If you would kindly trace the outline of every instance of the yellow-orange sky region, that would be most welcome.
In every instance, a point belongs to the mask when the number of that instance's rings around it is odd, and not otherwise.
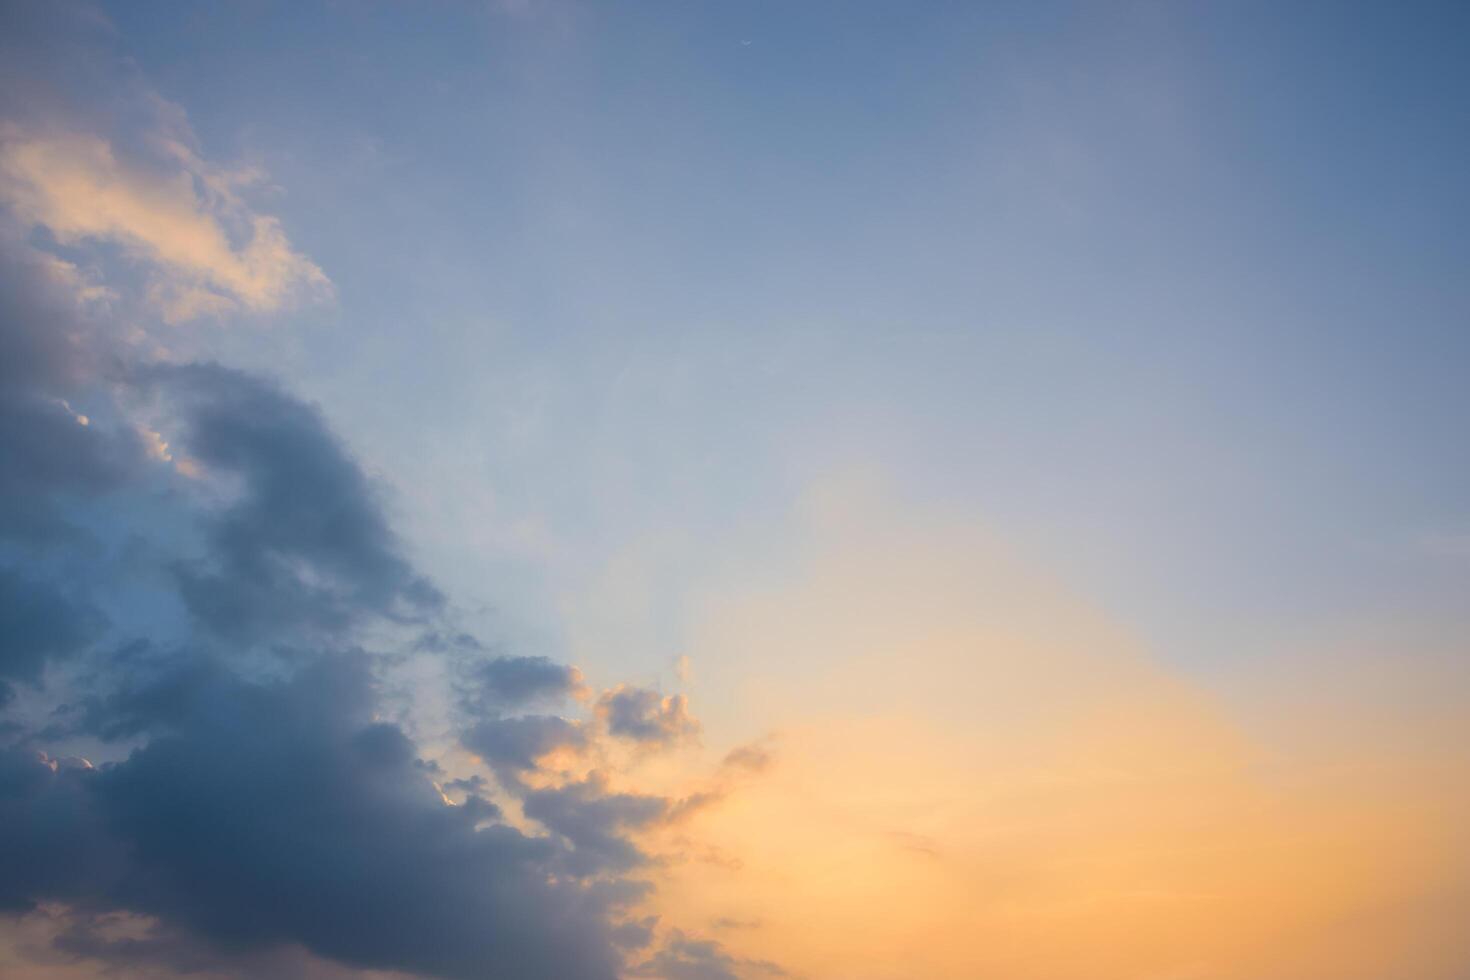
[[[1007,557],[995,543],[959,527],[893,528],[877,509],[838,507],[821,514],[810,563],[798,583],[713,608],[696,659],[706,691],[737,692],[728,722],[771,728],[770,762],[721,804],[693,817],[655,904],[666,920],[715,933],[730,947],[814,978],[996,977],[1011,980],[1312,980],[1316,978],[1453,977],[1466,956],[1470,813],[1464,753],[1428,753],[1398,744],[1387,728],[1425,723],[1378,700],[1374,727],[1341,727],[1330,751],[1292,733],[1320,732],[1375,694],[1322,676],[1324,707],[1282,720],[1269,737],[1233,721],[1225,703],[1154,663],[1121,631]]]

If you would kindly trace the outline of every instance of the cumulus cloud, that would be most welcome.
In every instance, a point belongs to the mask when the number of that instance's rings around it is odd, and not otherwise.
[[[513,788],[520,780],[521,774],[536,769],[547,755],[560,751],[579,752],[588,745],[589,738],[585,726],[559,716],[535,715],[488,719],[476,724],[461,736],[462,743],[495,771],[503,784]]]
[[[700,727],[697,720],[689,713],[687,699],[684,695],[661,696],[657,691],[626,685],[620,685],[601,694],[595,706],[596,714],[611,735],[650,746],[666,746],[696,735]]]
[[[582,694],[584,686],[580,672],[574,667],[557,663],[546,657],[525,657],[504,656],[472,663],[466,670],[464,697],[468,709],[475,714],[525,707],[532,704],[553,702]]]
[[[0,849],[9,870],[0,891],[0,905],[20,910],[43,898],[87,909],[121,908],[158,918],[222,948],[252,950],[290,943],[345,963],[449,977],[477,977],[514,972],[535,976],[612,977],[618,972],[607,925],[612,903],[607,894],[578,880],[547,877],[560,846],[552,839],[529,837],[496,821],[497,810],[474,796],[466,805],[447,807],[419,766],[413,744],[397,727],[372,721],[372,678],[362,656],[324,657],[285,682],[251,683],[225,671],[201,678],[183,699],[172,733],[156,738],[122,762],[94,770],[66,770],[32,754],[9,753],[0,770]]]
[[[569,841],[573,848],[570,865],[579,875],[604,870],[627,871],[642,863],[646,856],[629,837],[629,833],[645,830],[667,820],[674,811],[675,804],[665,797],[612,791],[605,776],[595,770],[586,779],[552,787],[526,791],[522,800],[525,814]]]
[[[682,821],[719,798],[714,792],[669,795],[625,789],[588,763],[607,754],[603,740],[633,741],[643,752],[670,745],[698,730],[684,699],[624,686],[607,691],[587,719],[517,712],[581,696],[578,671],[537,656],[482,658],[484,644],[444,628],[445,599],[407,557],[382,510],[380,493],[317,410],[264,378],[214,364],[139,365],[119,356],[106,371],[71,372],[64,346],[46,371],[7,380],[0,395],[25,409],[0,426],[0,450],[30,465],[3,488],[29,515],[11,532],[0,529],[0,699],[8,745],[0,753],[0,913],[45,916],[54,928],[45,955],[137,972],[319,977],[362,969],[441,977],[528,976],[612,978],[656,936],[655,922],[635,912],[652,886],[636,876],[657,865],[641,838]],[[396,661],[356,647],[373,626],[411,626],[425,638],[407,648],[464,667],[461,741],[497,780],[461,771],[451,780],[398,722],[385,720],[389,699],[376,678]],[[140,404],[160,419],[174,450],[199,463],[200,486],[169,483],[126,414]],[[0,334],[19,349],[48,350],[23,316]],[[96,765],[57,761],[82,741],[104,753]],[[45,514],[76,532],[35,535]],[[516,804],[510,816],[489,793],[494,787]],[[134,925],[122,938],[108,931],[119,916]],[[70,398],[100,421],[82,426]],[[561,752],[575,765],[548,764]],[[17,564],[18,547],[37,559]]]
[[[642,912],[658,860],[643,839],[713,803],[716,792],[643,792],[616,769],[612,742],[634,743],[640,760],[697,732],[684,697],[617,686],[590,709],[580,672],[543,657],[487,656],[486,644],[452,626],[456,614],[389,525],[381,494],[321,411],[260,374],[154,355],[136,340],[151,318],[178,320],[229,312],[271,313],[330,292],[330,282],[250,200],[260,175],[207,162],[177,107],[153,93],[109,53],[105,24],[83,5],[0,5],[0,425],[0,934],[45,936],[37,947],[0,945],[0,970],[238,977],[547,977],[612,980],[652,948],[675,964],[695,954],[657,943],[658,921]],[[412,657],[432,660],[447,678],[450,756],[435,758],[419,742],[411,700],[387,678]]]
[[[421,624],[440,636],[444,598],[408,559],[383,514],[378,492],[317,410],[262,378],[216,365],[122,366],[103,382],[7,384],[3,392],[91,439],[110,433],[133,448],[112,466],[103,450],[60,453],[8,489],[18,499],[83,522],[101,537],[92,549],[56,536],[28,546],[48,559],[20,567],[0,548],[0,679],[40,686],[49,666],[84,659],[83,670],[53,677],[46,698],[62,700],[37,725],[14,713],[0,767],[0,910],[22,916],[44,906],[62,920],[49,953],[126,968],[270,975],[293,949],[308,963],[446,977],[518,976],[615,977],[650,925],[628,915],[649,887],[625,875],[649,863],[635,835],[682,819],[703,800],[615,790],[601,774],[551,774],[541,766],[556,750],[588,751],[591,723],[558,716],[502,714],[578,692],[578,672],[540,657],[484,660],[468,671],[481,712],[461,738],[517,800],[524,819],[509,820],[477,775],[449,780],[457,803],[435,782],[445,776],[401,726],[382,717],[386,697],[374,679],[392,660],[352,649],[367,624]],[[201,464],[209,492],[176,486],[160,498],[132,430],[78,424],[57,391],[102,405],[114,389],[167,419],[172,443]],[[108,543],[126,527],[133,538],[155,532],[143,585],[119,583]],[[90,589],[142,588],[124,623],[110,623]],[[628,720],[678,730],[690,724],[683,701],[632,712]],[[58,763],[53,747],[82,739],[110,755],[94,767]],[[141,936],[111,939],[93,925],[120,914],[149,923]],[[11,458],[47,459],[7,429]],[[478,655],[484,646],[470,636],[436,655]],[[7,713],[21,700],[6,687]]]
[[[237,479],[242,488],[233,501],[205,517],[209,557],[176,565],[183,601],[200,622],[216,634],[244,639],[263,638],[294,629],[342,629],[367,612],[410,621],[441,604],[441,595],[406,561],[375,499],[375,489],[313,408],[291,398],[267,381],[213,364],[158,368],[143,374],[143,384],[161,390],[175,408],[186,453],[207,470]]]

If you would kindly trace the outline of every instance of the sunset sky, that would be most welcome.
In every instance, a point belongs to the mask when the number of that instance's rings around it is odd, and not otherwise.
[[[41,980],[508,978],[512,980],[1465,980],[1470,971],[1470,8],[1465,3],[812,0],[244,0],[214,3],[0,1],[0,977]]]

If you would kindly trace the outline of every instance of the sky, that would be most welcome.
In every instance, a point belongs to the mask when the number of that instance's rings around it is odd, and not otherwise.
[[[0,0],[0,974],[33,980],[104,978],[848,980],[1462,980],[1470,969],[1470,362],[1470,8],[1458,3],[589,2],[585,0],[246,0],[225,4]]]

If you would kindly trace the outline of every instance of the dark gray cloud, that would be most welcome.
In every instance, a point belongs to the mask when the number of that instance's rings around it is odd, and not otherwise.
[[[131,430],[80,424],[60,398],[23,390],[0,391],[0,538],[32,549],[75,542],[81,535],[66,513],[69,506],[118,487],[135,472],[143,458],[139,442]]]
[[[685,696],[681,694],[665,697],[653,690],[622,685],[602,694],[594,707],[611,735],[653,745],[668,745],[699,732],[698,721],[689,714]]]
[[[719,942],[693,938],[678,930],[672,930],[661,948],[650,958],[632,970],[634,976],[658,977],[662,980],[740,980],[756,976],[785,977],[790,975],[778,965],[770,961],[735,957],[727,952]]]
[[[105,687],[100,693],[80,693],[75,699],[58,705],[52,712],[52,723],[40,735],[53,739],[81,734],[109,742],[178,729],[201,690],[229,676],[229,668],[219,659],[185,652],[157,650],[145,639],[123,645],[95,663]]]
[[[264,379],[216,365],[195,365],[151,371],[144,378],[158,385],[181,412],[183,452],[211,472],[229,474],[243,482],[243,493],[232,503],[204,519],[210,552],[206,558],[177,565],[180,591],[191,613],[215,635],[238,641],[268,639],[290,633],[340,630],[367,616],[416,621],[443,604],[437,589],[411,567],[382,513],[374,488],[315,408],[289,396]]]
[[[501,787],[520,799],[524,814],[567,842],[572,850],[564,856],[567,872],[576,875],[625,872],[648,863],[649,858],[631,837],[656,826],[673,824],[721,798],[718,791],[696,793],[681,799],[664,796],[610,791],[608,777],[595,769],[584,778],[549,786],[531,784],[527,777],[532,772],[546,773],[544,758],[554,751],[567,749],[580,753],[592,748],[592,735],[586,725],[556,716],[535,715],[483,720],[462,735],[461,742],[493,770]]]
[[[60,390],[68,387],[95,369],[95,350],[79,310],[75,292],[66,288],[67,267],[27,246],[12,230],[0,225],[0,389],[10,393],[22,390]]]
[[[293,948],[311,961],[432,976],[609,978],[619,975],[626,951],[648,945],[652,924],[621,922],[624,907],[646,895],[647,885],[620,877],[646,860],[628,836],[678,814],[683,803],[611,791],[595,778],[558,788],[530,790],[518,780],[555,748],[586,749],[589,728],[552,715],[505,717],[500,712],[565,697],[579,685],[576,671],[543,658],[500,657],[471,666],[469,696],[481,711],[462,741],[485,759],[546,833],[532,836],[509,826],[474,778],[450,781],[462,803],[448,806],[433,780],[443,776],[399,726],[379,720],[368,655],[302,652],[349,646],[358,626],[371,621],[422,622],[433,634],[441,597],[405,557],[370,483],[315,410],[261,379],[222,367],[194,365],[119,372],[119,384],[169,418],[175,447],[229,492],[222,497],[173,491],[163,497],[117,496],[109,513],[170,505],[198,532],[153,542],[168,569],[157,587],[173,590],[201,632],[198,642],[155,642],[151,634],[120,635],[59,569],[97,565],[99,550],[48,545],[68,560],[37,565],[34,574],[0,564],[0,679],[37,682],[48,662],[87,655],[89,670],[70,678],[48,725],[34,732],[7,720],[26,747],[77,737],[136,743],[128,758],[93,769],[13,747],[0,760],[0,910],[18,914],[50,901],[70,910],[54,951],[116,967],[270,976]],[[69,515],[139,475],[136,458],[110,468],[74,437],[95,434],[47,391],[11,385],[4,393],[67,424],[51,447],[10,439],[39,463],[15,494]],[[146,936],[119,939],[94,924],[119,911],[150,917]],[[474,637],[457,637],[441,655],[458,658],[484,651]],[[82,576],[90,582],[117,572],[111,565]]]
[[[315,956],[298,946],[275,947],[256,951],[222,951],[197,936],[154,920],[143,920],[125,913],[82,914],[74,911],[53,922],[55,932],[49,956],[60,962],[89,962],[102,966],[110,976],[157,978],[162,971],[204,980],[347,980],[360,972]]]
[[[252,683],[223,671],[190,687],[172,733],[155,738],[123,762],[99,769],[63,768],[33,755],[11,752],[0,760],[0,905],[15,911],[49,898],[87,909],[122,908],[158,918],[217,949],[249,952],[293,943],[341,963],[448,977],[533,976],[579,978],[614,977],[620,968],[608,921],[617,894],[568,879],[548,879],[561,846],[552,839],[528,837],[496,821],[497,810],[473,796],[465,806],[448,807],[415,761],[416,748],[398,728],[371,720],[374,692],[364,657],[323,657],[288,681]]]
[[[477,638],[448,629],[443,597],[413,565],[386,517],[379,491],[318,411],[264,378],[214,364],[137,365],[110,310],[131,326],[140,315],[136,269],[105,288],[57,255],[109,264],[107,248],[64,249],[0,211],[0,731],[12,746],[0,750],[0,914],[45,914],[56,925],[53,955],[81,958],[118,972],[313,978],[371,968],[442,977],[614,978],[654,938],[654,919],[624,919],[651,886],[624,873],[648,863],[631,838],[700,804],[613,791],[597,776],[555,788],[522,778],[557,748],[582,752],[604,727],[619,737],[663,745],[694,730],[683,703],[630,689],[610,693],[597,724],[523,712],[578,693],[579,674],[544,657],[486,657]],[[49,119],[103,137],[121,158],[144,160],[160,148],[126,133],[180,134],[176,109],[146,90],[85,4],[0,4],[0,118],[27,126]],[[509,825],[478,775],[454,780],[420,753],[372,679],[382,659],[355,650],[382,623],[411,624],[424,640],[410,652],[462,665],[459,707],[471,717],[461,741],[485,760],[534,824],[530,832]],[[150,447],[152,426],[203,476],[192,489]],[[119,937],[107,924],[120,915],[147,917],[146,929]],[[64,754],[98,744],[111,761],[95,766]],[[52,708],[41,722],[17,706]],[[436,780],[461,802],[448,806]]]
[[[604,871],[627,871],[645,862],[645,854],[627,837],[629,833],[647,829],[668,819],[676,804],[662,796],[609,792],[606,781],[595,773],[584,780],[555,787],[525,790],[521,805],[526,815],[569,841],[573,847],[568,866],[577,874],[592,874]]]
[[[173,971],[208,969],[243,977],[295,947],[349,968],[393,969],[426,976],[611,978],[618,975],[630,936],[616,927],[623,905],[644,895],[644,886],[615,877],[638,856],[617,837],[668,806],[616,796],[541,804],[555,825],[542,837],[509,827],[472,779],[457,782],[462,804],[448,806],[404,730],[374,717],[378,700],[365,654],[308,654],[313,645],[339,646],[368,620],[428,621],[443,600],[401,552],[371,484],[316,411],[259,378],[218,366],[173,366],[121,374],[130,392],[152,397],[177,427],[176,448],[233,491],[220,506],[177,491],[165,499],[192,516],[198,534],[181,538],[189,557],[172,559],[160,587],[172,584],[206,640],[181,646],[113,635],[82,587],[72,588],[58,569],[93,564],[94,549],[66,547],[66,561],[36,565],[34,574],[0,563],[0,680],[37,682],[47,662],[89,654],[94,671],[71,679],[48,726],[36,732],[6,721],[26,746],[79,736],[139,743],[127,759],[94,769],[11,748],[0,761],[0,910],[18,914],[44,901],[64,903],[74,917],[57,938],[57,951],[129,969],[146,962]],[[46,389],[12,382],[0,394],[27,408],[0,427],[9,459],[35,464],[5,487],[39,513],[69,514],[136,475],[132,458],[112,468],[90,440],[99,430],[83,424]],[[525,771],[552,747],[580,745],[581,727],[562,718],[488,718],[464,738],[503,772]],[[477,696],[498,706],[520,705],[566,694],[577,678],[571,669],[538,658],[500,658],[479,665]],[[88,924],[118,910],[153,918],[148,937],[118,940]],[[260,649],[294,651],[260,659]]]
[[[105,622],[100,612],[85,602],[69,597],[56,584],[24,576],[10,569],[0,567],[0,680],[37,681],[46,660],[72,656],[84,649],[101,633]]]
[[[531,704],[557,701],[574,693],[580,685],[580,676],[576,669],[544,657],[528,657],[504,656],[476,662],[467,667],[464,688],[465,705],[475,714],[523,707]]]
[[[486,762],[508,787],[515,787],[521,773],[536,769],[542,757],[559,749],[581,750],[588,745],[587,732],[582,725],[558,716],[542,715],[489,719],[479,722],[461,736],[462,744]]]
[[[66,267],[33,251],[0,226],[0,538],[32,548],[75,540],[76,528],[64,517],[67,503],[85,501],[120,486],[136,472],[143,459],[141,445],[131,429],[82,420],[66,403],[82,392],[81,384],[100,369],[94,341],[73,293],[65,283]],[[90,391],[99,402],[111,401],[105,388]]]
[[[651,944],[659,920],[657,916],[648,916],[621,923],[614,927],[612,935],[613,941],[619,948],[627,950],[639,950],[645,948]]]
[[[62,680],[61,703],[38,731],[6,719],[6,731],[28,747],[79,737],[138,744],[127,758],[95,769],[14,747],[0,755],[0,909],[17,915],[48,901],[69,909],[53,951],[118,968],[274,976],[288,960],[446,977],[615,978],[628,951],[648,945],[652,924],[619,920],[649,886],[620,876],[647,859],[627,837],[680,812],[670,799],[610,792],[595,778],[556,789],[529,789],[518,780],[555,748],[585,749],[589,728],[552,715],[505,717],[501,712],[565,697],[579,685],[576,671],[543,658],[501,657],[472,664],[466,690],[478,713],[462,742],[483,757],[546,834],[529,835],[508,825],[474,778],[450,781],[461,805],[448,806],[433,780],[443,776],[399,726],[379,720],[368,655],[302,652],[350,646],[358,626],[375,621],[417,622],[438,636],[439,593],[407,560],[370,482],[315,410],[262,379],[215,365],[190,365],[117,372],[114,382],[168,418],[175,452],[195,461],[225,495],[112,493],[139,483],[144,455],[126,426],[83,425],[57,394],[66,374],[38,372],[42,385],[7,379],[0,397],[21,408],[0,424],[0,451],[8,453],[4,489],[18,505],[20,547],[48,549],[58,560],[17,566],[0,561],[0,681],[38,683],[50,662],[89,656],[88,669]],[[165,505],[176,512],[172,531],[149,546],[164,570],[156,586],[177,596],[142,608],[185,610],[201,632],[196,643],[158,638],[130,612],[128,634],[112,629],[86,590],[118,570],[72,535],[26,533],[82,515],[108,494],[107,521],[133,508],[147,522]],[[150,917],[146,936],[119,939],[94,924],[119,911]],[[475,638],[457,635],[441,655],[460,660],[484,652]],[[125,407],[82,385],[121,419]],[[9,684],[0,689],[0,709],[13,698]],[[74,584],[63,570],[85,572]]]
[[[142,457],[132,431],[84,423],[65,401],[92,366],[91,351],[76,303],[60,280],[66,267],[40,256],[0,228],[0,543],[19,549],[0,556],[0,700],[8,700],[9,680],[37,681],[47,659],[73,656],[98,636],[104,620],[96,608],[67,584],[45,580],[26,569],[38,554],[58,544],[77,545],[84,536],[65,515],[68,507],[91,499],[125,482]]]

